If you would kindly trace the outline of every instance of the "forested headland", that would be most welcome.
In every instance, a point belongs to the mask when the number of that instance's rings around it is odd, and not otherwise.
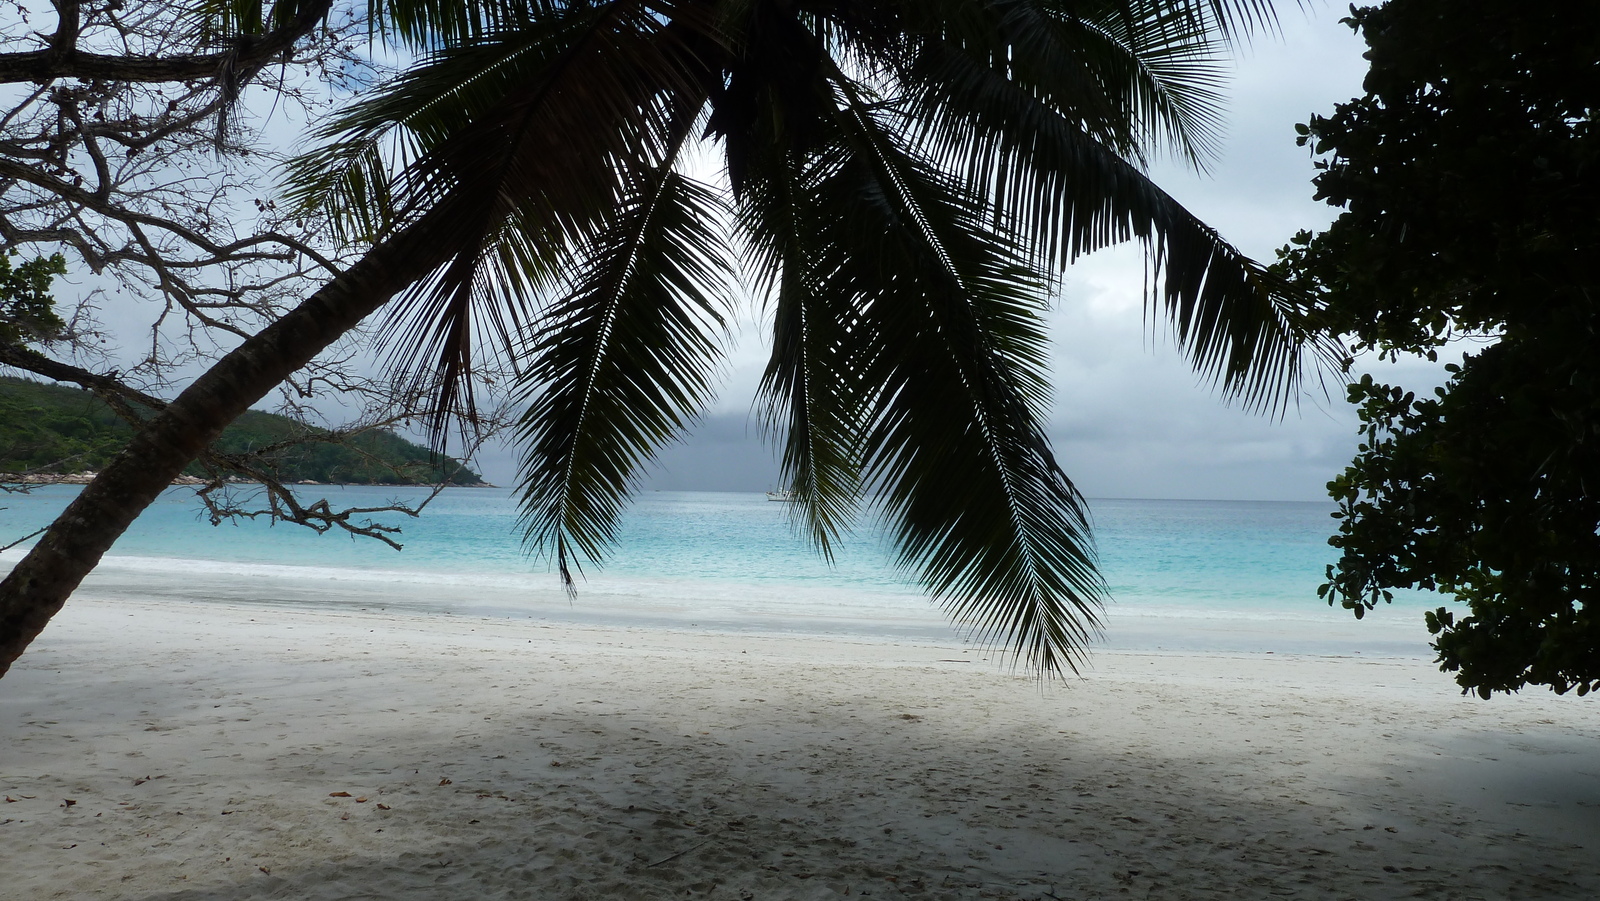
[[[266,459],[280,481],[352,484],[435,484],[444,481],[463,486],[485,485],[480,476],[452,457],[438,456],[389,430],[375,429],[344,437],[308,426],[286,416],[250,410],[225,430],[214,448],[222,454],[239,454],[284,445],[283,449],[267,453]],[[132,428],[90,391],[11,377],[0,377],[0,473],[67,476],[99,471],[132,438]],[[192,464],[185,475],[200,476],[200,468]]]

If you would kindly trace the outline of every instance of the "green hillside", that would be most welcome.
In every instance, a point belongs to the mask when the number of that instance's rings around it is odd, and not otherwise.
[[[0,473],[40,469],[65,474],[101,469],[130,438],[133,430],[91,393],[75,388],[45,384],[12,377],[0,377]],[[345,445],[311,442],[277,453],[270,462],[278,478],[287,482],[309,481],[350,484],[428,484],[440,481],[447,470],[458,485],[484,484],[476,473],[460,468],[454,458],[440,458],[444,471],[432,461],[428,450],[388,431],[374,431],[354,437]],[[306,434],[307,427],[288,418],[250,410],[226,430],[216,446],[224,453],[238,453],[275,444],[292,436]],[[363,456],[363,452],[402,469],[402,474]],[[191,467],[190,474],[201,475],[200,469]]]

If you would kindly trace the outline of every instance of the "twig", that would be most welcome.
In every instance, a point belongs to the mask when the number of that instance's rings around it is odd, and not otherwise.
[[[31,533],[15,541],[0,548],[0,552],[9,550],[47,531],[48,526],[42,527]]]
[[[706,839],[698,844],[684,850],[680,851],[654,863],[648,865],[647,868],[653,868],[684,856],[689,853],[700,848],[714,840],[715,836]]]

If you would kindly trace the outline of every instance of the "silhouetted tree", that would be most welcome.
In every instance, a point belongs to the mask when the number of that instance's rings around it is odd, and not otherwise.
[[[753,286],[770,304],[776,344],[761,393],[810,535],[824,554],[865,494],[878,497],[907,567],[980,636],[1003,639],[1043,674],[1071,665],[1094,628],[1101,589],[1082,500],[1051,454],[1038,419],[1047,393],[1042,315],[1060,267],[1087,251],[1127,240],[1143,241],[1159,274],[1151,299],[1199,370],[1249,402],[1272,405],[1294,388],[1302,353],[1299,297],[1192,216],[1146,177],[1140,165],[1157,144],[1193,160],[1210,146],[1221,41],[1270,14],[1259,0],[863,0],[541,0],[469,3],[373,2],[375,33],[407,43],[419,63],[342,115],[295,168],[300,203],[329,213],[370,250],[302,303],[220,360],[148,424],[0,586],[0,666],[17,656],[131,519],[232,417],[398,294],[387,324],[390,359],[419,383],[439,385],[438,429],[452,411],[471,420],[474,352],[485,341],[520,360],[525,508],[531,543],[568,567],[603,551],[638,470],[708,399],[733,286]],[[272,34],[316,11],[311,3],[215,3],[222,34]],[[725,188],[698,181],[687,162],[703,150],[722,164]]]
[[[1442,668],[1484,697],[1534,684],[1583,694],[1600,684],[1600,268],[1600,64],[1600,6],[1590,3],[1393,0],[1385,5],[1354,10],[1349,20],[1370,45],[1366,95],[1304,125],[1302,140],[1322,156],[1316,196],[1346,210],[1324,233],[1300,236],[1286,252],[1288,269],[1327,299],[1326,326],[1378,354],[1436,353],[1456,338],[1476,335],[1489,343],[1450,367],[1444,387],[1422,395],[1366,377],[1350,387],[1350,399],[1361,407],[1363,444],[1352,466],[1329,486],[1343,518],[1333,544],[1343,550],[1323,592],[1359,616],[1398,588],[1434,589],[1466,603],[1467,614],[1443,606],[1427,615]]]

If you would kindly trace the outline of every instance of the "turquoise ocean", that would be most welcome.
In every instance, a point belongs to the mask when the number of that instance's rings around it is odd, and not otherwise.
[[[962,642],[964,634],[896,568],[882,532],[864,519],[828,565],[795,533],[789,506],[756,493],[646,492],[625,515],[617,545],[601,567],[587,566],[573,598],[562,590],[549,561],[523,552],[515,495],[504,488],[446,489],[415,519],[387,513],[379,520],[402,527],[400,552],[369,539],[247,520],[212,527],[188,487],[167,491],[113,548],[78,593],[106,597],[172,598],[239,604],[366,608],[451,616],[513,617],[583,624],[835,635],[859,640]],[[1426,596],[1404,598],[1357,621],[1317,598],[1316,590],[1337,552],[1326,544],[1336,525],[1328,503],[1102,499],[1090,501],[1101,567],[1110,588],[1103,647],[1135,651],[1430,656],[1421,612],[1439,601]],[[80,490],[70,485],[0,496],[0,545],[9,544],[50,521]],[[424,489],[329,486],[303,489],[325,494],[336,508],[419,502]],[[6,569],[23,553],[15,548],[0,556]]]

